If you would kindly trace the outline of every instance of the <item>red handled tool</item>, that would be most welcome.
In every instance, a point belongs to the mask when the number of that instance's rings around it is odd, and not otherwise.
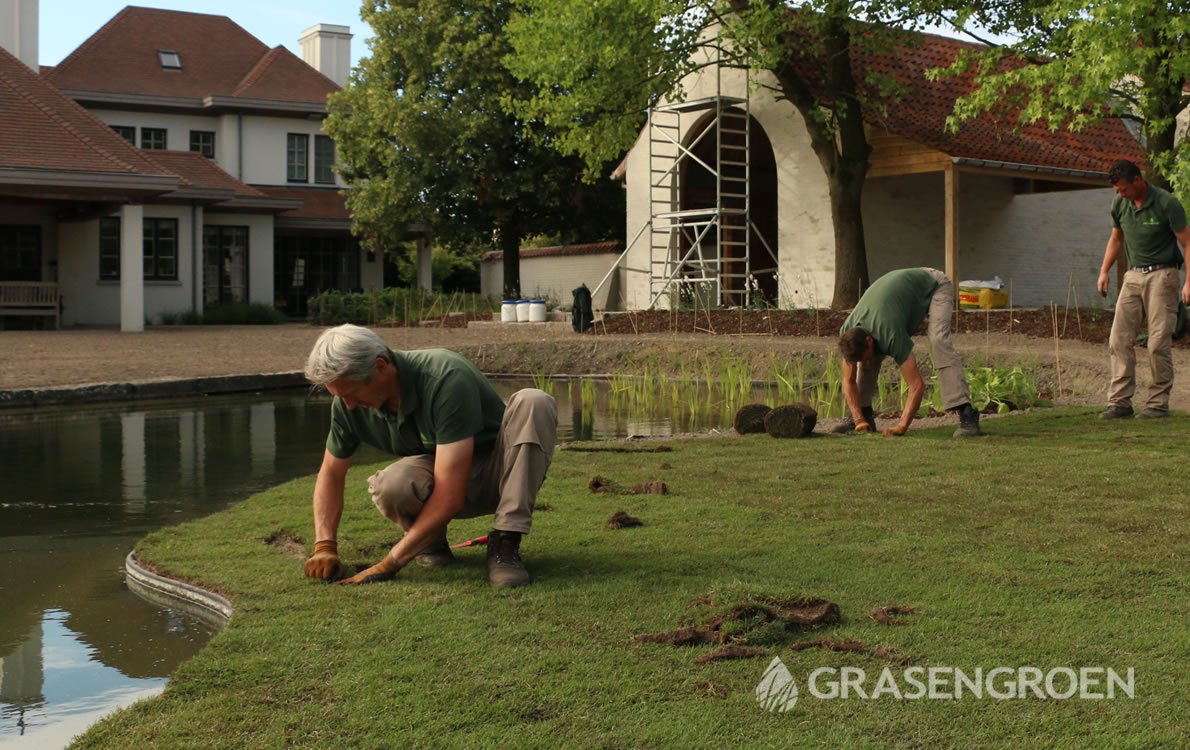
[[[488,536],[487,534],[452,545],[450,549],[454,549],[473,546],[486,545],[488,541]]]

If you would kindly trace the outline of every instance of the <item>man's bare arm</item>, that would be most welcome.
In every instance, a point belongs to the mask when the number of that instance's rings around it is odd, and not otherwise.
[[[1121,257],[1124,245],[1122,229],[1114,226],[1105,249],[1104,258],[1097,284],[1098,290],[1102,296],[1106,296],[1110,285],[1110,269]]]
[[[390,556],[403,566],[441,534],[448,524],[463,508],[474,452],[474,438],[467,438],[457,442],[436,446],[434,465],[434,489],[415,521],[406,533],[390,551]]]

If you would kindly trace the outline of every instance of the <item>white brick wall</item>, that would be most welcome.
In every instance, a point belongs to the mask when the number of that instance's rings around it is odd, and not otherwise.
[[[619,252],[593,254],[522,257],[520,263],[522,293],[525,298],[542,298],[569,308],[573,299],[572,290],[584,282],[592,292],[618,256]],[[480,270],[482,294],[499,298],[503,289],[503,260],[483,260]],[[622,288],[622,273],[613,276],[593,299],[593,307],[598,310],[612,310],[625,309],[619,300]]]

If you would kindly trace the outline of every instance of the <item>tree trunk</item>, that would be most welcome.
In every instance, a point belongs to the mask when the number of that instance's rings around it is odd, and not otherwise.
[[[499,243],[503,256],[503,299],[521,299],[521,289],[519,251],[521,237],[515,218],[510,218],[500,222],[498,226]]]
[[[839,309],[853,308],[869,281],[861,202],[871,148],[867,140],[856,82],[851,69],[850,51],[852,40],[848,29],[849,19],[844,14],[834,18],[824,27],[822,43],[826,62],[824,71],[832,102],[819,101],[802,78],[793,57],[773,71],[783,94],[801,113],[810,137],[810,144],[822,166],[826,177],[835,241],[835,283],[831,308]],[[821,119],[822,107],[830,108],[834,121],[829,125]],[[791,36],[786,39],[792,56],[797,40]]]

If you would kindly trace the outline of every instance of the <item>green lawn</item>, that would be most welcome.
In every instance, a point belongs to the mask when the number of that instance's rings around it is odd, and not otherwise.
[[[899,438],[818,436],[795,442],[756,436],[671,441],[672,453],[558,452],[540,500],[549,506],[522,547],[536,585],[506,592],[488,588],[482,548],[461,550],[459,565],[435,571],[411,567],[390,583],[359,587],[330,586],[305,580],[300,559],[264,544],[278,530],[310,541],[310,477],[276,488],[211,517],[155,533],[138,544],[139,554],[162,571],[208,585],[231,596],[236,612],[230,624],[175,674],[164,694],[113,715],[82,736],[79,747],[410,747],[1176,747],[1185,742],[1185,717],[1190,714],[1190,518],[1184,470],[1187,420],[1099,422],[1091,409],[1062,409],[987,421],[982,440],[951,441],[952,426]],[[804,678],[816,667],[904,670],[895,660],[864,652],[794,651],[793,643],[823,637],[891,647],[913,667],[991,668],[1135,668],[1135,699],[820,700],[807,695]],[[632,635],[675,628],[698,611],[688,606],[700,594],[744,591],[829,598],[841,608],[842,623],[787,636],[760,658],[695,665],[708,646],[681,648],[635,642]],[[348,564],[372,563],[394,539],[394,529],[376,513],[364,490],[368,467],[351,473],[339,546]],[[772,656],[778,654],[802,689],[799,702],[785,714],[763,710],[753,692]],[[670,495],[592,495],[586,485],[595,473],[627,485],[661,478]],[[877,605],[915,606],[902,626],[879,625],[867,615]],[[603,524],[618,509],[640,517],[645,526],[612,531]],[[485,519],[452,523],[452,542],[485,532]]]

